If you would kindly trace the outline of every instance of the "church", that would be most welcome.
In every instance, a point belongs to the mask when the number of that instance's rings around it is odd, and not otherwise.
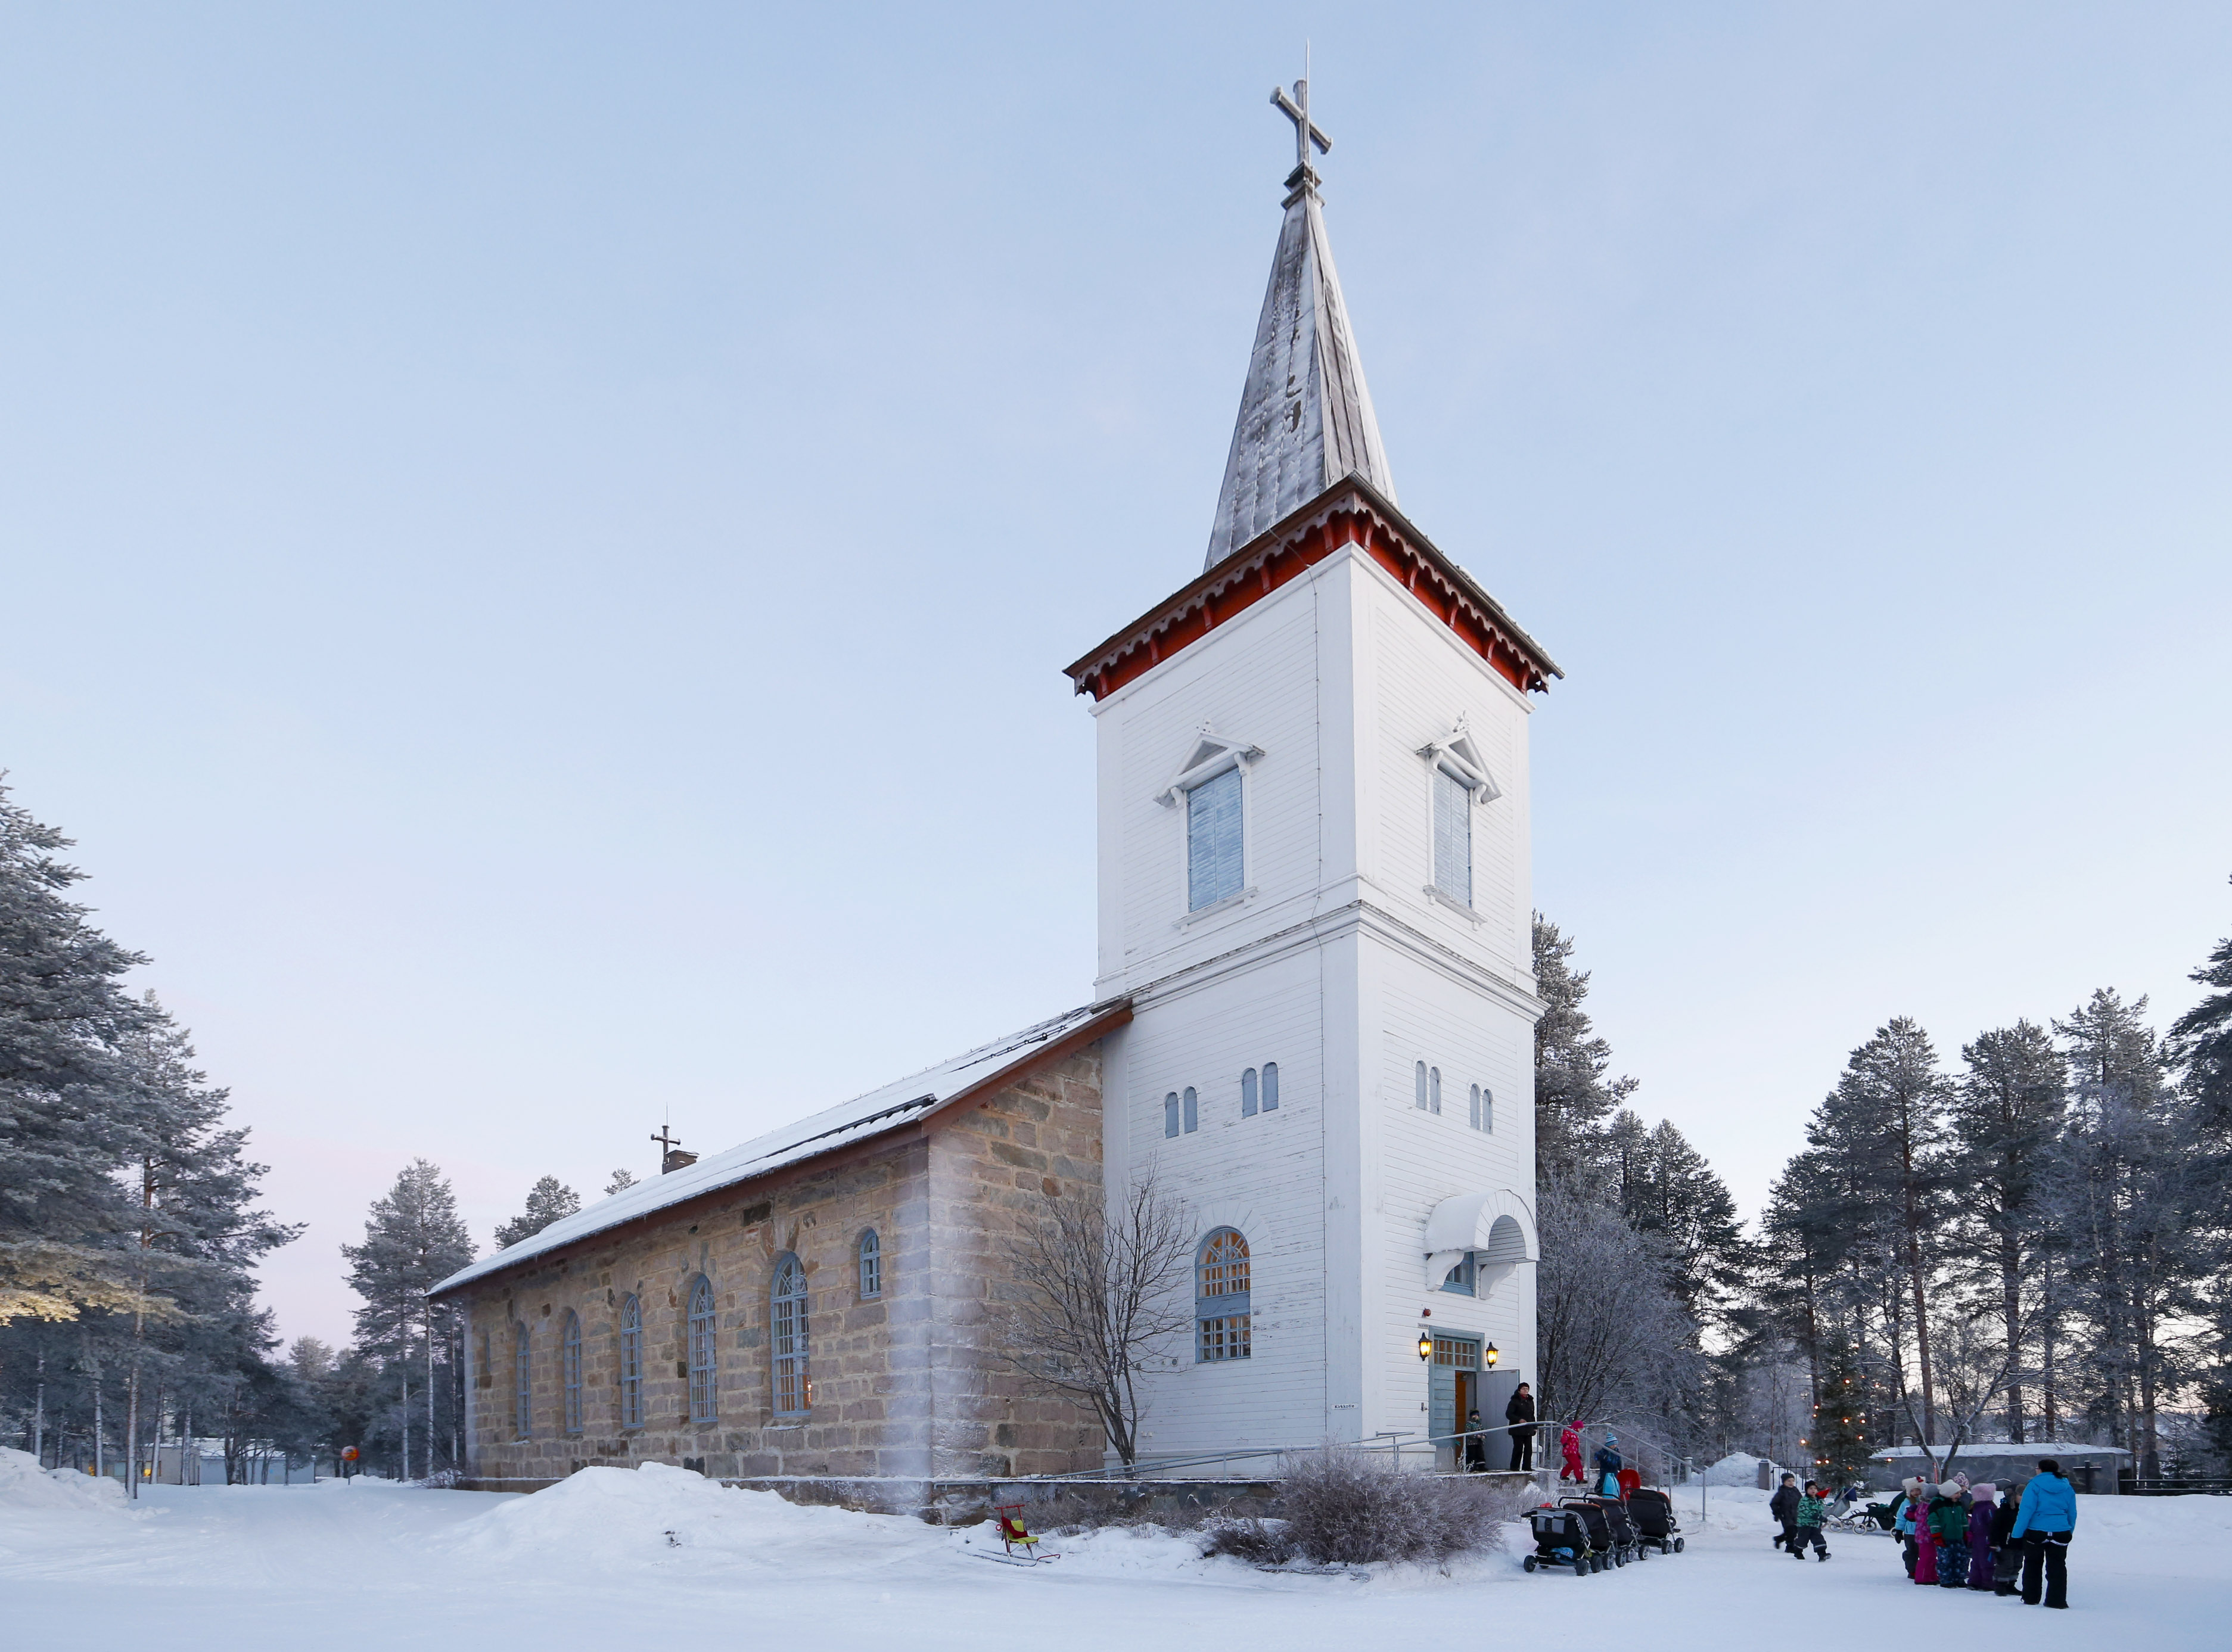
[[[1001,1356],[1011,1237],[1048,1195],[1123,1193],[1149,1173],[1197,1228],[1191,1323],[1146,1381],[1141,1466],[1252,1450],[1405,1438],[1422,1467],[1476,1406],[1491,1424],[1535,1361],[1534,1231],[1528,713],[1559,669],[1487,592],[1402,515],[1332,258],[1315,159],[1330,150],[1301,83],[1272,97],[1295,127],[1296,159],[1202,573],[1067,666],[1096,724],[1099,969],[1092,1002],[723,1152],[691,1158],[473,1264],[433,1289],[464,1316],[470,1484],[529,1490],[587,1466],[666,1461],[725,1479],[853,1478],[921,1484],[1096,1470],[1113,1458],[1090,1409],[1028,1385]]]

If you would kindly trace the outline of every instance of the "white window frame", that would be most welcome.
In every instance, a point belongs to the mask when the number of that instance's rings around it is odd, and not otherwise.
[[[1178,929],[1252,900],[1258,891],[1249,880],[1253,869],[1252,799],[1249,769],[1264,755],[1262,748],[1246,740],[1217,734],[1205,720],[1190,738],[1182,763],[1153,799],[1176,813],[1179,876]],[[1193,790],[1234,770],[1239,773],[1241,886],[1237,891],[1197,908],[1192,906],[1189,795]]]
[[[1482,919],[1476,904],[1477,858],[1470,815],[1467,813],[1467,898],[1461,901],[1441,886],[1441,867],[1438,862],[1438,811],[1437,774],[1446,774],[1467,792],[1470,807],[1481,807],[1502,796],[1502,791],[1481,755],[1476,739],[1462,713],[1446,733],[1421,748],[1417,755],[1424,761],[1424,825],[1428,847],[1429,877],[1423,891],[1430,900],[1462,915],[1476,925]]]

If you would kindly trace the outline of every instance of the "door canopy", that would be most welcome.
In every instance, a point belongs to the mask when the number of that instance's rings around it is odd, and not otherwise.
[[[1426,1222],[1424,1285],[1428,1290],[1437,1289],[1450,1268],[1458,1265],[1469,1252],[1476,1254],[1480,1281],[1476,1293],[1483,1298],[1518,1265],[1539,1261],[1539,1247],[1532,1210],[1516,1192],[1508,1189],[1456,1195],[1437,1203]]]

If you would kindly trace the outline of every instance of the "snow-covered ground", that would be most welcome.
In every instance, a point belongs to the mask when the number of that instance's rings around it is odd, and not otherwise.
[[[1680,1493],[1688,1551],[1588,1578],[1521,1571],[1523,1542],[1450,1570],[1372,1569],[1365,1577],[1268,1574],[1229,1559],[1203,1561],[1190,1537],[1119,1530],[1062,1541],[1060,1562],[1028,1571],[982,1562],[988,1532],[789,1505],[768,1493],[728,1491],[678,1470],[590,1470],[534,1497],[425,1491],[368,1481],[290,1487],[156,1487],[133,1509],[80,1477],[62,1485],[15,1451],[0,1453],[0,1645],[55,1649],[134,1626],[171,1652],[412,1647],[438,1652],[658,1644],[951,1649],[1059,1646],[1069,1652],[1203,1644],[1322,1647],[1437,1644],[1484,1636],[1717,1652],[1766,1636],[2022,1636],[2015,1645],[2099,1649],[2103,1635],[2140,1635],[2149,1652],[2232,1646],[2232,1499],[2085,1500],[2072,1557],[2073,1610],[2053,1614],[1988,1596],[1911,1586],[1888,1538],[1843,1538],[1828,1563],[1789,1560],[1770,1548],[1763,1493],[1714,1487],[1703,1520],[1695,1487]]]

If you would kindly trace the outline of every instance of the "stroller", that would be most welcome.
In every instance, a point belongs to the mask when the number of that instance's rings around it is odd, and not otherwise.
[[[1560,1508],[1575,1513],[1582,1521],[1589,1534],[1593,1550],[1593,1566],[1598,1571],[1626,1564],[1628,1552],[1618,1543],[1604,1507],[1598,1499],[1586,1497],[1569,1497],[1561,1500]]]
[[[1580,1514],[1569,1508],[1554,1508],[1546,1504],[1528,1513],[1534,1542],[1534,1552],[1523,1557],[1523,1569],[1529,1573],[1555,1566],[1570,1566],[1577,1577],[1585,1577],[1601,1567],[1601,1562],[1593,1558],[1593,1543],[1587,1527]]]
[[[1601,1495],[1593,1495],[1586,1500],[1601,1510],[1611,1532],[1617,1564],[1625,1565],[1630,1559],[1641,1560],[1646,1553],[1640,1543],[1640,1534],[1623,1499]]]
[[[1685,1546],[1670,1497],[1663,1489],[1639,1487],[1629,1494],[1627,1513],[1638,1529],[1639,1546],[1644,1550],[1655,1549],[1663,1555],[1681,1552]]]

